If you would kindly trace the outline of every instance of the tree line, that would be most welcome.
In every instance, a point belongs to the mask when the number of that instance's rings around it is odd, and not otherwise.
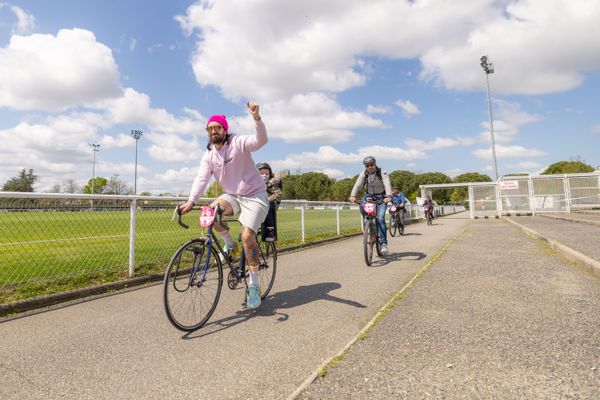
[[[347,201],[358,175],[351,178],[336,180],[323,173],[313,172],[308,172],[301,174],[289,174],[282,177],[283,187],[283,199],[300,199],[314,201]],[[475,172],[465,173],[452,178],[445,174],[440,172],[415,173],[403,170],[396,170],[389,173],[391,184],[398,187],[412,203],[420,194],[419,185],[476,182],[491,182],[492,180],[488,175]],[[93,188],[94,194],[107,194],[128,195],[133,194],[133,189],[116,175],[110,178],[96,177],[93,182]],[[2,187],[2,191],[34,192],[34,184],[38,179],[33,170],[22,169],[17,176],[10,178]],[[559,161],[549,166],[542,174],[585,173],[594,171],[593,167],[580,161]],[[465,201],[468,197],[467,188],[437,189],[434,194],[434,199],[439,203],[459,203]],[[51,192],[92,194],[92,178],[82,188],[72,179],[66,179],[62,185],[58,184],[53,187]],[[222,191],[218,182],[212,182],[207,191],[206,197],[217,197]],[[150,192],[142,192],[141,195],[150,195]],[[162,194],[171,196],[170,192]],[[511,174],[515,175],[529,175],[527,174]]]

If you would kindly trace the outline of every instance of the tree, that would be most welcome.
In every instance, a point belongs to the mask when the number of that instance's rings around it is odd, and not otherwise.
[[[296,193],[296,187],[299,181],[300,175],[289,175],[282,178],[283,193],[282,198],[285,199],[297,199],[299,198]]]
[[[417,174],[416,179],[417,185],[435,184],[439,184],[452,183],[452,179],[446,175],[440,172],[427,172],[429,173]],[[450,201],[450,190],[446,189],[435,190],[434,200],[440,203],[444,203]],[[411,194],[411,202],[413,201],[412,197],[414,197],[421,194]]]
[[[79,193],[81,190],[80,186],[76,183],[74,179],[69,178],[69,179],[64,180],[63,184],[62,185],[62,192],[67,193]]]
[[[474,172],[470,172],[472,173],[467,173],[456,176],[453,180],[453,183],[483,182],[490,182],[493,180],[487,175]],[[465,201],[468,197],[468,187],[460,187],[458,188],[454,188],[450,196],[450,201],[453,203],[460,203]]]
[[[206,196],[210,198],[215,198],[221,195],[223,192],[222,188],[219,183],[215,180],[209,187],[206,193]]]
[[[38,176],[33,173],[33,169],[29,169],[27,173],[25,169],[21,169],[18,176],[10,178],[3,186],[2,191],[23,192],[34,192],[33,185],[38,179]]]
[[[298,198],[314,201],[323,201],[331,199],[331,188],[335,180],[329,178],[325,173],[309,172],[300,175],[297,187],[295,188]]]
[[[130,195],[134,194],[134,190],[123,181],[118,178],[118,175],[114,174],[108,181],[103,189],[102,194],[125,195]],[[101,193],[97,191],[95,187],[95,192]]]
[[[541,175],[556,174],[579,173],[585,173],[594,171],[593,167],[580,161],[560,161],[550,165]]]
[[[350,194],[356,180],[356,178],[347,178],[337,181],[332,185],[331,192],[331,197],[333,201],[348,201]]]
[[[397,186],[401,192],[408,196],[418,191],[417,175],[409,171],[401,170],[397,170],[389,173],[390,181],[392,186]]]
[[[94,180],[94,194],[99,194],[103,193],[104,189],[108,182],[106,178],[100,177],[96,177]],[[89,180],[86,186],[84,186],[83,191],[84,194],[91,194],[92,183],[92,179],[89,179]]]
[[[150,196],[152,195],[151,192],[145,191],[144,191],[140,193],[140,196]]]

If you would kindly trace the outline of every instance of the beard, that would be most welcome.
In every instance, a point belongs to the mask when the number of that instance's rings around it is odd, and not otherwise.
[[[222,144],[225,142],[227,135],[227,134],[220,135],[220,134],[218,135],[210,135],[209,139],[212,144]]]

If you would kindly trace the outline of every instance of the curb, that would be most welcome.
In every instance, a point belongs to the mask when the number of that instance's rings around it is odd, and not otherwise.
[[[329,365],[336,360],[340,360],[352,347],[356,342],[365,338],[368,334],[387,314],[394,306],[396,302],[401,300],[405,294],[420,277],[429,270],[432,265],[443,255],[450,246],[455,241],[466,231],[468,224],[457,234],[440,250],[420,269],[416,273],[411,280],[407,283],[382,307],[378,311],[372,319],[340,350],[333,356],[329,358],[319,365],[305,380],[301,385],[296,388],[294,392],[289,395],[285,400],[296,400],[321,374],[329,369]]]
[[[526,234],[531,237],[545,242],[565,258],[586,270],[586,271],[600,277],[600,261],[595,260],[571,248],[545,236],[510,219],[506,218],[504,220],[509,222],[522,230]]]
[[[600,225],[600,221],[589,220],[583,219],[570,218],[566,217],[558,216],[543,214],[537,214],[542,217],[551,219],[562,220],[572,222],[588,224],[593,225]]]

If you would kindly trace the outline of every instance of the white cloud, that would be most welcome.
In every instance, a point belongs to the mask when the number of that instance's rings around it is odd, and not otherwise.
[[[599,124],[592,126],[592,132],[598,134],[600,134],[600,124]]]
[[[513,164],[507,164],[508,169],[509,168],[516,169],[535,170],[539,169],[542,165],[535,162],[529,161],[523,161],[525,162],[521,162]]]
[[[107,118],[114,124],[143,124],[149,127],[153,131],[175,134],[204,134],[205,118],[201,120],[196,119],[200,114],[191,114],[189,109],[184,110],[195,118],[177,118],[163,109],[150,107],[150,97],[131,88],[128,88],[123,91],[123,95],[117,98],[96,102],[93,106],[106,110]]]
[[[416,149],[404,149],[396,147],[392,147],[376,145],[377,146],[373,146],[363,147],[359,149],[360,154],[365,155],[370,155],[374,156],[378,160],[382,159],[385,160],[398,160],[402,161],[424,159],[429,158],[423,151]]]
[[[546,153],[540,150],[534,149],[527,149],[521,146],[505,146],[496,144],[495,148],[496,154],[496,159],[511,158],[520,158],[537,157],[546,155]],[[474,151],[473,153],[476,157],[487,160],[491,160],[492,156],[491,149],[487,148],[485,149],[479,149]]]
[[[455,169],[451,169],[444,172],[446,175],[452,178],[453,178],[465,172],[462,169],[458,168],[453,168]]]
[[[197,138],[194,138],[190,141],[184,140],[180,135],[166,134],[150,134],[146,137],[152,144],[148,149],[148,153],[152,159],[162,162],[169,163],[176,163],[199,162],[205,150],[198,142]]]
[[[484,90],[484,74],[478,59],[486,53],[495,65],[496,72],[490,76],[493,91],[506,94],[539,94],[572,89],[582,82],[584,73],[600,67],[600,53],[588,50],[600,47],[600,8],[596,0],[567,1],[563,0],[480,0],[462,1],[460,7],[444,0],[402,1],[375,0],[367,2],[360,0],[331,0],[327,2],[312,0],[294,3],[266,0],[259,3],[227,0],[217,1],[200,0],[188,8],[185,15],[175,18],[188,35],[198,31],[198,42],[192,62],[197,81],[202,85],[215,85],[226,98],[235,99],[253,96],[261,101],[288,98],[296,93],[317,92],[339,92],[364,84],[370,75],[366,56],[376,56],[391,59],[420,59],[423,67],[421,77],[450,89],[465,90]]]
[[[33,31],[35,27],[35,17],[17,6],[10,6],[11,9],[17,18],[17,23],[13,31],[14,33],[21,34],[27,34]]]
[[[509,142],[515,140],[521,126],[541,120],[540,116],[528,113],[522,110],[520,104],[497,99],[493,101],[495,110],[494,117],[494,138],[496,142]],[[490,139],[489,120],[481,123],[481,126],[486,130],[480,134],[482,140],[489,143]]]
[[[402,109],[406,117],[410,118],[414,115],[416,115],[420,114],[420,110],[419,109],[415,104],[408,100],[398,100],[395,104]]]
[[[487,2],[488,14],[484,21],[478,21],[468,30],[464,31],[460,41],[452,45],[446,42],[425,50],[421,58],[423,66],[422,78],[431,79],[447,88],[457,90],[480,90],[484,87],[484,72],[479,63],[481,55],[488,55],[495,68],[495,73],[489,75],[492,92],[504,94],[542,94],[569,90],[579,85],[584,80],[584,73],[600,68],[600,53],[590,50],[600,47],[600,6],[596,0],[567,1],[563,0],[522,0],[508,3],[505,8],[501,3]]]
[[[366,112],[369,114],[385,114],[390,112],[391,111],[390,107],[381,105],[374,105],[368,104],[367,107]]]
[[[352,129],[365,128],[378,128],[383,127],[383,122],[359,111],[349,111],[343,110],[333,97],[319,93],[293,96],[289,101],[280,101],[261,105],[261,112],[268,123],[267,127],[270,138],[279,138],[289,143],[308,142],[327,144],[340,143],[349,140],[353,135]],[[232,117],[233,124],[229,123],[234,132],[247,133],[254,131],[254,124],[250,116],[246,114],[242,117]]]
[[[118,69],[110,49],[97,41],[93,33],[85,29],[61,29],[56,36],[45,34],[35,34],[28,36],[13,35],[7,47],[0,48],[0,106],[21,110],[38,109],[48,111],[59,111],[93,102],[100,99],[116,97],[121,95]]]
[[[134,139],[130,135],[122,134],[117,135],[119,136],[114,136],[106,135],[102,136],[98,142],[101,145],[102,149],[107,149],[129,147],[134,147],[135,143]]]
[[[435,150],[447,148],[460,145],[467,146],[474,144],[476,142],[472,139],[466,138],[444,138],[438,137],[431,141],[424,141],[411,138],[406,139],[405,142],[409,148],[423,151],[430,150]]]

